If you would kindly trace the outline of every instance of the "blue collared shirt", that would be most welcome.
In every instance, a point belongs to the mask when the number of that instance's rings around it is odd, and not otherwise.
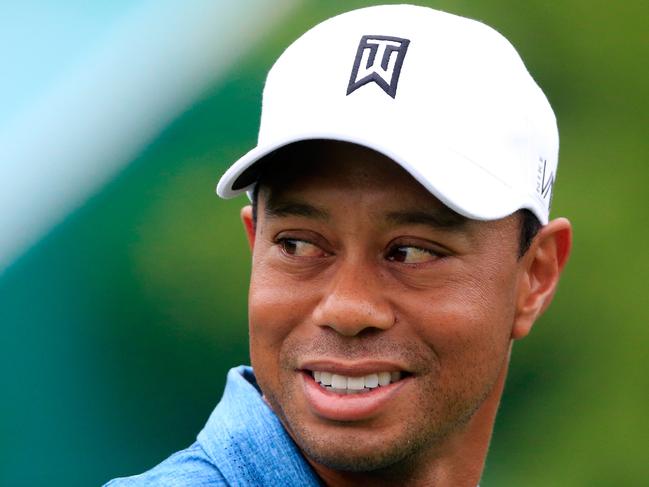
[[[166,487],[205,486],[316,486],[321,485],[317,477],[281,424],[279,420],[263,400],[251,367],[241,366],[229,371],[223,396],[197,438],[196,442],[187,449],[177,452],[152,469],[140,475],[112,480],[105,487],[123,487],[149,485],[162,485]]]

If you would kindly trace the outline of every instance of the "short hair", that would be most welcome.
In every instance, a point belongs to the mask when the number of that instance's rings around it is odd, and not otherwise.
[[[519,258],[523,257],[530,247],[532,242],[536,235],[542,227],[542,225],[534,213],[527,209],[521,209],[516,212],[519,216],[520,223],[519,244]],[[262,184],[258,181],[252,192],[252,208],[253,228],[256,228],[259,190]]]

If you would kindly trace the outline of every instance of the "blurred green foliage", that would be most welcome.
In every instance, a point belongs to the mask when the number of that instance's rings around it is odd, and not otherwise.
[[[242,59],[231,73],[162,133],[122,174],[67,219],[0,277],[0,388],[0,486],[96,485],[112,477],[141,472],[192,441],[221,395],[226,370],[247,360],[246,301],[249,254],[237,214],[245,200],[221,201],[213,194],[216,181],[226,167],[255,143],[263,77],[277,55],[306,28],[337,12],[369,4],[362,1],[332,2],[309,1],[258,48]],[[510,38],[557,111],[562,144],[553,214],[571,217],[575,228],[575,250],[554,303],[529,338],[515,346],[510,375],[487,464],[483,486],[649,486],[647,461],[649,378],[646,361],[649,338],[646,277],[649,269],[645,215],[647,209],[649,76],[647,67],[649,2],[637,0],[617,3],[570,0],[559,2],[497,0],[479,1],[427,1],[425,4],[485,21]]]

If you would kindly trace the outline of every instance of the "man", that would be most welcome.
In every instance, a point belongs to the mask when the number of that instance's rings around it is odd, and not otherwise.
[[[550,303],[571,247],[571,228],[567,219],[547,219],[557,163],[558,137],[553,111],[510,44],[499,34],[480,23],[426,8],[402,5],[373,7],[342,14],[311,29],[284,52],[267,76],[258,146],[235,163],[220,180],[217,191],[224,198],[247,192],[253,204],[242,209],[242,218],[253,256],[249,301],[251,366],[230,370],[224,396],[195,443],[143,475],[112,481],[110,485],[403,485],[476,486],[480,479],[514,340],[523,338]]]

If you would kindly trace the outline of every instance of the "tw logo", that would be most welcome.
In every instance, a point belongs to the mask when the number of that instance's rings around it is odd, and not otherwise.
[[[539,159],[539,163],[537,169],[537,182],[536,189],[540,196],[548,201],[548,207],[550,207],[552,199],[552,192],[555,180],[555,174],[551,171],[547,171],[547,161],[544,159]]]
[[[361,38],[356,55],[353,68],[347,90],[347,96],[364,85],[373,81],[385,91],[390,97],[395,98],[400,73],[410,40],[387,36],[365,36]]]

